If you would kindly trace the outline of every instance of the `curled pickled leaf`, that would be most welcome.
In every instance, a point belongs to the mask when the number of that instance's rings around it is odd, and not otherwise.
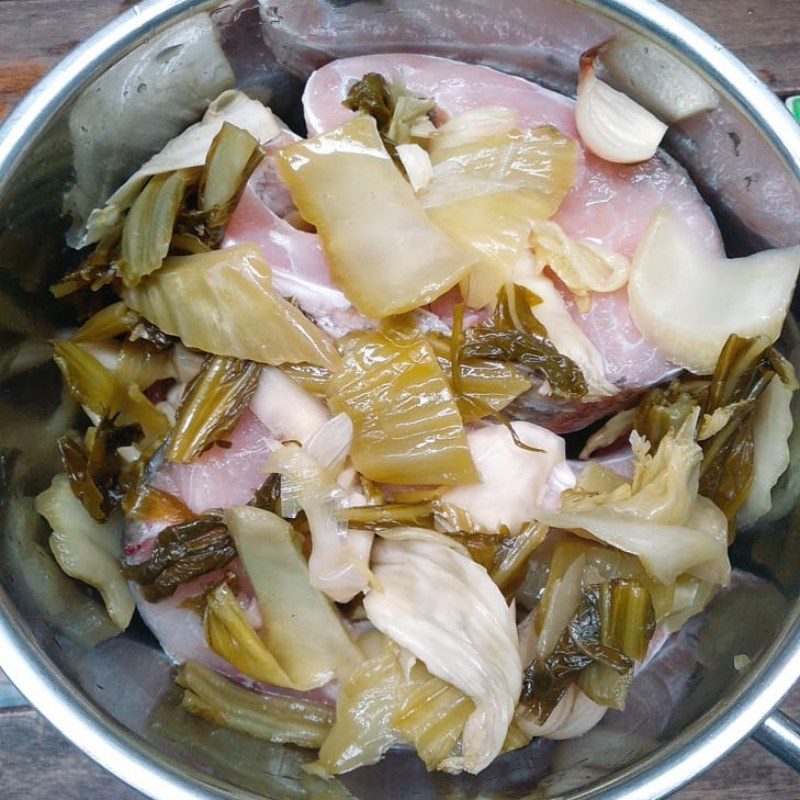
[[[224,518],[230,530],[243,565],[255,592],[264,622],[261,639],[295,685],[306,689],[321,686],[336,677],[344,681],[364,658],[349,636],[337,611],[322,593],[310,585],[307,564],[295,541],[295,535],[290,525],[269,511],[251,507],[239,507],[226,511]],[[298,609],[302,609],[302,624],[298,624]]]
[[[139,195],[128,213],[123,226],[121,244],[121,257],[116,266],[126,287],[135,286],[146,276],[159,269],[168,253],[177,217],[192,176],[188,170],[181,170],[162,174],[152,177]]]
[[[182,210],[178,223],[179,235],[190,235],[207,248],[215,248],[220,245],[230,218],[252,173],[263,157],[258,140],[247,130],[225,122],[211,144],[200,179],[195,202]],[[183,239],[177,241],[173,238],[172,245],[191,246],[195,252],[197,247]]]
[[[69,392],[74,399],[99,417],[113,418],[118,428],[137,424],[145,434],[141,446],[151,450],[160,443],[168,432],[169,424],[166,417],[149,401],[136,384],[123,384],[114,373],[104,367],[99,360],[81,346],[69,342],[55,341],[53,345],[55,361],[62,373]]]
[[[350,87],[343,103],[348,109],[371,116],[375,121],[383,143],[391,157],[398,163],[397,146],[414,142],[418,137],[415,133],[424,134],[433,129],[429,116],[435,109],[434,99],[418,97],[407,91],[401,79],[397,76],[391,84],[379,73],[368,73]]]
[[[112,339],[124,333],[129,333],[140,320],[140,316],[127,307],[124,302],[120,301],[105,307],[90,317],[76,332],[72,337],[71,341],[78,343],[91,341]]]
[[[464,283],[466,300],[470,307],[482,307],[493,302],[501,286],[510,280],[520,257],[527,255],[532,220],[543,220],[553,215],[573,184],[577,162],[577,145],[550,126],[529,130],[516,130],[441,150],[436,149],[432,155],[434,176],[419,196],[432,220],[457,242],[473,253],[479,260]]]
[[[88,430],[85,440],[74,434],[67,434],[58,440],[59,454],[73,492],[96,522],[105,522],[118,506],[124,491],[121,485],[121,478],[123,471],[123,460],[118,451],[119,447],[127,447],[142,438],[142,429],[137,425],[130,425],[119,428],[115,426],[114,421],[104,417],[99,421],[97,426]]]
[[[540,723],[544,723],[571,685],[580,681],[581,688],[596,702],[618,708],[624,706],[624,696],[632,674],[634,660],[644,656],[654,630],[654,615],[649,593],[638,583],[614,578],[609,582],[588,586],[582,592],[580,602],[557,645],[546,658],[534,661],[524,672],[521,702],[531,708]]]
[[[207,595],[203,619],[206,642],[212,650],[230,663],[240,672],[250,678],[267,684],[291,688],[295,688],[292,682],[254,630],[229,586],[224,581]]]
[[[122,520],[118,518],[101,524],[93,520],[72,491],[66,475],[56,475],[50,487],[37,496],[35,504],[37,512],[45,518],[53,531],[49,542],[51,550],[62,570],[67,574],[97,589],[100,593],[109,615],[120,631],[128,627],[134,611],[135,603],[122,571]]]
[[[249,404],[257,386],[261,366],[251,362],[229,357],[215,356],[207,360],[199,373],[187,387],[177,411],[175,424],[170,436],[165,458],[177,462],[192,461],[201,455],[211,444],[230,433]]]
[[[490,323],[469,328],[460,333],[460,327],[454,318],[454,340],[457,336],[458,362],[477,358],[518,365],[535,373],[546,380],[554,393],[564,397],[579,397],[587,394],[588,386],[582,371],[574,361],[559,352],[548,338],[544,327],[535,317],[533,309],[541,302],[540,298],[524,287],[516,284],[507,284],[498,292],[496,309]]]
[[[588,242],[570,238],[556,222],[535,220],[532,224],[531,244],[540,269],[550,268],[573,294],[582,313],[587,313],[590,307],[590,292],[605,293],[615,291],[626,284],[631,265],[625,257]]]
[[[514,109],[501,106],[488,106],[472,109],[451,118],[431,132],[428,138],[429,152],[434,153],[456,147],[473,144],[490,137],[504,135],[519,127],[519,112]]]
[[[96,292],[113,281],[117,272],[113,265],[118,256],[121,231],[121,226],[111,230],[88,256],[81,263],[77,268],[66,275],[50,287],[51,293],[59,299],[81,292],[89,291]]]
[[[286,363],[309,363],[330,368],[337,364],[338,358],[333,342],[296,308],[273,289],[270,270],[257,247],[248,244],[202,254],[167,258],[161,270],[134,287],[123,292],[126,303],[167,334],[179,337],[185,346],[218,355],[229,356],[275,365]]]
[[[470,482],[477,479],[456,401],[432,349],[424,338],[414,333],[406,334],[386,330],[359,336],[328,384],[329,401],[334,411],[347,413],[353,422],[355,433],[351,455],[357,470],[371,480],[404,484],[446,484]]]
[[[381,141],[375,122],[371,117],[361,115],[336,130],[286,148],[278,156],[279,171],[304,219],[316,227],[331,265],[333,276],[356,308],[368,317],[380,318],[409,311],[433,301],[461,280],[475,259],[455,245],[448,236],[429,220],[409,185],[395,168]]]
[[[327,384],[331,376],[331,371],[325,367],[309,364],[300,363],[298,364],[285,364],[280,367],[281,371],[287,375],[300,386],[308,392],[318,398],[325,399],[326,395]]]
[[[150,557],[142,563],[125,567],[126,576],[141,586],[144,597],[150,602],[156,602],[172,595],[179,586],[207,573],[226,566],[236,555],[236,548],[225,524],[217,516],[205,515],[189,521],[169,526],[158,534]]]
[[[138,522],[165,522],[169,524],[184,523],[196,518],[196,514],[190,510],[180,498],[168,492],[157,488],[151,484],[141,481],[130,487],[122,500],[122,510],[127,520]]]
[[[334,721],[333,708],[305,698],[266,694],[245,689],[200,664],[189,661],[182,667],[176,680],[185,690],[181,704],[185,710],[209,721],[273,743],[286,743],[313,749],[320,747],[328,734]]]
[[[402,706],[392,717],[392,725],[403,737],[413,744],[428,771],[439,769],[454,750],[460,741],[465,725],[475,709],[474,701],[460,690],[437,677],[432,676],[420,665],[414,671],[412,685],[407,688]]]
[[[304,767],[310,772],[324,776],[342,774],[362,766],[377,763],[390,748],[403,740],[392,724],[393,715],[401,706],[407,690],[407,684],[401,667],[394,653],[387,647],[382,647],[380,653],[361,664],[345,682],[337,701],[335,724],[320,748],[317,762]]]

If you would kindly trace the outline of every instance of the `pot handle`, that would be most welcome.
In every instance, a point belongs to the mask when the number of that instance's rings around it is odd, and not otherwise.
[[[800,725],[780,710],[776,710],[753,732],[752,737],[766,749],[796,771],[800,772]]]

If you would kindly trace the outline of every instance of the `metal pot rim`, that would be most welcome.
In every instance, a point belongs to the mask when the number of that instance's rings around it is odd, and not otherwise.
[[[136,789],[157,800],[213,800],[232,796],[229,785],[191,771],[174,761],[161,756],[96,707],[71,684],[28,633],[18,615],[0,614],[0,666],[29,700],[56,728],[97,762]],[[619,773],[579,792],[573,800],[638,800],[664,797],[704,771],[751,734],[788,692],[800,674],[800,607],[795,607],[782,632],[745,681],[735,702],[721,703],[688,727],[673,741]],[[765,85],[729,52],[694,25],[654,0],[569,0],[602,13],[661,44],[705,74],[719,91],[753,122],[795,179],[800,183],[800,129]],[[62,60],[21,102],[0,129],[0,193],[6,176],[17,168],[42,129],[87,83],[136,46],[144,37],[160,31],[182,17],[218,6],[218,0],[147,0],[116,19]],[[11,600],[0,586],[0,605],[9,608]],[[252,792],[236,791],[237,798],[259,800]]]

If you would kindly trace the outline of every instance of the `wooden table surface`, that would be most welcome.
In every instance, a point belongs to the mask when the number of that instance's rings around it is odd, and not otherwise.
[[[4,800],[85,800],[139,800],[143,797],[100,769],[29,709],[0,712],[0,797]],[[0,119],[6,116],[27,90],[73,47],[133,4],[127,0],[0,0]],[[781,95],[800,93],[800,0],[668,0],[671,5],[727,45],[773,89]],[[800,796],[800,777],[749,740],[723,761],[675,796],[680,800],[798,800]],[[800,718],[800,687],[787,700],[783,708],[795,718]]]

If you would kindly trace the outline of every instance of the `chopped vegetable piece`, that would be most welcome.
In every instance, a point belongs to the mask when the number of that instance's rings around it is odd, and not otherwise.
[[[167,459],[177,462],[186,462],[195,460],[214,442],[226,436],[235,426],[241,415],[247,408],[258,384],[260,366],[252,362],[229,357],[215,356],[208,359],[199,373],[187,387],[176,413],[176,421],[170,436],[166,454]]]
[[[425,669],[419,667],[414,669],[415,677],[414,684],[406,688],[401,708],[393,714],[392,725],[402,736],[412,743],[429,771],[439,769],[453,752],[461,738],[466,723],[475,710],[475,704],[472,699],[458,689],[439,678],[431,676]]]
[[[203,166],[206,161],[211,145],[225,122],[245,130],[256,138],[261,145],[279,136],[280,129],[272,112],[261,103],[236,90],[229,90],[223,92],[210,103],[202,119],[171,140],[112,194],[103,208],[94,209],[90,215],[85,229],[74,246],[82,247],[107,237],[120,223],[125,212],[136,199],[149,178],[154,175]]]
[[[708,499],[697,494],[702,450],[694,440],[697,415],[696,409],[677,433],[669,431],[652,456],[648,454],[649,444],[636,436],[631,439],[636,460],[633,483],[624,482],[609,491],[582,486],[580,479],[575,489],[562,492],[562,511],[537,510],[535,518],[552,526],[588,534],[614,547],[638,556],[650,575],[659,582],[672,583],[684,572],[724,585],[729,580],[730,566],[727,556],[727,522],[723,513]]]
[[[306,766],[307,771],[326,776],[345,773],[362,766],[377,763],[388,749],[403,741],[392,725],[392,718],[402,704],[408,689],[401,667],[394,653],[384,646],[381,653],[361,664],[343,684],[337,703],[335,724],[320,748],[318,761]]]
[[[180,170],[172,173],[166,173],[152,177],[137,198],[126,217],[122,233],[121,256],[117,266],[124,283],[128,288],[137,285],[141,279],[159,269],[168,253],[177,216],[192,177],[188,171]]]
[[[123,301],[119,301],[103,308],[87,320],[72,337],[71,341],[77,343],[98,340],[105,340],[114,338],[124,333],[129,333],[140,320],[140,316],[128,308]]]
[[[66,475],[55,475],[50,487],[37,496],[35,504],[37,512],[45,518],[53,531],[49,541],[50,548],[62,570],[69,575],[97,589],[102,597],[109,615],[120,631],[126,629],[133,615],[135,603],[122,571],[122,521],[118,518],[101,524],[93,520],[73,493]]]
[[[123,385],[118,378],[85,349],[70,342],[53,341],[54,358],[62,373],[72,397],[99,417],[113,418],[117,426],[139,425],[144,434],[143,446],[147,451],[158,445],[167,434],[169,426],[167,419],[144,395],[136,384]]]
[[[311,394],[319,398],[325,399],[327,384],[331,377],[331,373],[329,369],[311,364],[284,364],[279,368],[305,390]]]
[[[479,358],[519,365],[540,375],[546,380],[555,394],[565,397],[584,397],[588,391],[586,380],[581,370],[574,361],[560,353],[547,338],[547,332],[533,314],[533,309],[542,301],[523,286],[509,284],[503,288],[497,296],[497,306],[491,323],[473,327],[463,331],[463,341],[458,348],[458,360]]]
[[[117,507],[124,493],[120,481],[123,470],[123,462],[117,448],[128,446],[142,437],[142,430],[137,424],[116,428],[113,421],[104,416],[95,428],[91,428],[85,442],[74,434],[68,434],[58,440],[59,454],[73,492],[82,503],[92,518],[98,522],[105,522]]]
[[[519,127],[519,112],[514,109],[501,106],[487,106],[470,110],[453,117],[430,133],[427,141],[431,153],[440,152],[451,148],[474,144],[490,137],[504,135]]]
[[[353,421],[355,432],[351,456],[358,471],[370,479],[381,482],[407,484],[450,484],[476,481],[477,474],[470,455],[462,422],[455,400],[431,347],[421,335],[387,330],[358,336],[328,385],[329,401],[334,411],[347,413]]]
[[[279,171],[304,219],[315,225],[331,264],[333,275],[357,309],[367,316],[378,318],[410,311],[434,300],[461,280],[474,259],[459,248],[428,219],[410,187],[395,168],[383,146],[374,119],[361,115],[336,130],[286,148],[278,156]]]
[[[225,355],[274,365],[305,362],[330,368],[339,361],[332,341],[296,308],[277,294],[272,287],[271,273],[258,248],[253,245],[240,246],[195,255],[167,258],[161,270],[134,287],[123,292],[126,303],[168,334],[178,336],[185,346],[220,355]]]
[[[292,688],[297,688],[253,629],[233,592],[224,581],[207,595],[204,616],[204,626],[206,642],[213,651],[225,659],[244,675],[253,679],[267,684]]]
[[[243,688],[198,663],[188,662],[181,668],[176,682],[185,689],[181,705],[189,712],[216,724],[225,726],[269,742],[294,744],[301,747],[314,749],[320,747],[328,734],[334,721],[333,708],[308,699],[255,692]]]
[[[434,99],[417,97],[406,90],[400,78],[396,77],[390,85],[382,75],[375,73],[368,73],[350,87],[346,98],[342,103],[350,110],[363,113],[374,118],[386,150],[397,163],[397,146],[412,142],[415,137],[415,128],[422,133],[433,127],[428,117],[435,108]]]
[[[713,371],[727,339],[733,332],[742,337],[764,336],[769,345],[778,338],[784,322],[800,267],[800,246],[776,250],[768,250],[745,258],[733,259],[707,255],[707,250],[672,212],[662,207],[655,214],[635,256],[628,285],[631,316],[636,326],[658,349],[665,358],[698,374],[709,374]]]
[[[325,464],[313,457],[312,451],[314,439],[306,451],[293,442],[270,454],[264,470],[281,473],[282,479],[281,511],[287,512],[287,489],[303,510],[311,533],[312,548],[308,563],[308,577],[310,584],[337,602],[346,603],[366,588],[370,575],[368,566],[372,535],[361,531],[349,531],[341,512],[346,496],[336,483],[331,467],[344,460],[336,454]]]
[[[204,515],[192,520],[169,526],[158,534],[150,557],[141,563],[124,567],[126,576],[142,586],[142,593],[150,603],[172,596],[179,586],[207,573],[226,566],[236,555],[236,549],[226,526],[217,516]]]
[[[250,507],[241,507],[227,510],[224,517],[258,600],[265,625],[262,637],[265,644],[295,685],[309,688],[323,685],[335,677],[344,680],[362,660],[362,655],[347,633],[338,613],[321,592],[310,585],[307,565],[295,543],[291,526],[270,512]],[[298,609],[302,609],[302,624],[298,625]]]
[[[500,288],[511,279],[520,258],[528,255],[531,221],[546,219],[554,214],[573,184],[577,162],[577,145],[554,128],[546,126],[532,130],[512,131],[432,153],[434,176],[419,197],[431,219],[456,241],[475,254],[480,259],[463,284],[468,306],[478,308],[493,302]]]
[[[578,607],[554,650],[544,660],[536,660],[525,670],[521,701],[533,710],[540,723],[544,723],[572,683],[580,680],[581,688],[597,703],[617,708],[624,707],[624,698],[632,673],[634,661],[643,658],[654,630],[654,615],[649,593],[637,582],[614,579],[609,582],[589,586],[583,590]]]
[[[556,222],[535,220],[532,224],[531,244],[540,270],[550,268],[574,295],[579,310],[585,314],[591,307],[590,292],[606,293],[614,291],[626,285],[630,268],[630,262],[623,256],[600,247],[588,241],[581,241],[570,238]]]
[[[154,522],[158,521],[175,524],[191,521],[196,516],[178,497],[155,487],[150,484],[142,482],[127,492],[122,502],[122,508],[126,518],[132,521]]]

